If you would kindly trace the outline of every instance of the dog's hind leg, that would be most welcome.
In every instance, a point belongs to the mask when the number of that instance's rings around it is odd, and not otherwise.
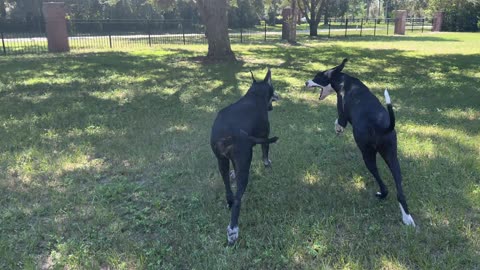
[[[227,228],[227,236],[229,244],[233,244],[238,238],[239,230],[238,226],[238,222],[240,211],[242,198],[248,184],[249,173],[252,156],[252,150],[251,146],[241,152],[243,153],[236,153],[233,161],[235,164],[237,184],[237,190],[234,199],[231,212],[231,220],[229,225]]]
[[[217,157],[218,160],[219,170],[221,174],[222,178],[224,182],[226,193],[226,197],[227,203],[229,208],[231,208],[233,204],[233,194],[231,188],[230,180],[229,175],[229,159],[224,157]]]
[[[366,166],[371,173],[374,177],[378,184],[380,189],[380,191],[375,194],[378,198],[382,199],[386,197],[388,195],[388,191],[386,187],[379,174],[378,169],[376,163],[376,151],[372,149],[362,149],[362,155]]]
[[[269,158],[269,144],[267,143],[261,145],[262,149],[262,156],[263,162],[265,167],[271,167],[271,160]]]
[[[397,156],[396,146],[392,146],[382,150],[380,153],[386,162],[393,176],[396,185],[397,193],[397,200],[398,200],[402,215],[402,220],[405,225],[410,225],[415,227],[415,223],[411,215],[410,215],[405,196],[403,192],[402,183],[402,177],[398,159]]]

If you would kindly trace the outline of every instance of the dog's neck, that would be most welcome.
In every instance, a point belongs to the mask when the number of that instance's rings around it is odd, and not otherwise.
[[[346,90],[344,86],[345,82],[346,78],[347,80],[348,75],[343,73],[341,73],[333,78],[332,77],[331,84],[332,88],[335,90],[337,94],[345,95],[345,90]]]

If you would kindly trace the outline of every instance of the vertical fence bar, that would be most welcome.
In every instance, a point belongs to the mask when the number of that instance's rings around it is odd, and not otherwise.
[[[328,38],[330,38],[331,25],[331,21],[329,18],[328,23]]]
[[[377,18],[375,18],[374,21],[374,36],[376,36],[376,30],[377,22]]]
[[[243,28],[240,28],[240,43],[243,43]]]
[[[265,19],[264,23],[265,21],[264,34],[264,41],[268,40],[267,39],[267,22]]]
[[[421,31],[423,34],[424,28],[424,24],[425,18],[422,18],[422,26]]]
[[[411,22],[412,26],[411,30],[413,33],[414,29],[414,18],[411,18]]]
[[[182,32],[183,40],[183,44],[186,45],[185,33],[184,24],[184,23],[183,20],[181,26],[182,24]]]
[[[363,17],[361,20],[360,34],[360,36],[362,36],[363,26]]]
[[[1,34],[0,32],[2,43],[3,53],[6,57],[6,48],[4,39],[4,35],[2,31]]]
[[[347,33],[348,21],[348,17],[345,21],[345,37],[347,37]]]

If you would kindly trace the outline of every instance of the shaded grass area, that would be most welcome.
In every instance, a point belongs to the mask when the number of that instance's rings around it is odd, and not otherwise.
[[[480,234],[480,133],[480,86],[478,34],[443,34],[436,35],[375,40],[364,37],[338,41],[304,39],[300,46],[278,45],[234,45],[238,63],[207,65],[195,60],[206,53],[206,46],[164,47],[155,50],[102,52],[77,54],[7,57],[0,62],[0,180],[0,268],[64,268],[97,269],[103,267],[119,269],[247,268],[448,269],[474,269],[479,266]],[[384,87],[389,89],[396,113],[400,160],[404,176],[404,188],[417,229],[403,227],[394,192],[383,202],[373,197],[377,187],[364,165],[349,128],[344,136],[335,137],[333,127],[336,114],[334,97],[319,103],[318,94],[303,89],[304,81],[312,78],[315,72],[338,64],[345,56],[351,59],[344,71],[362,79],[381,100]],[[255,149],[250,181],[242,206],[239,243],[232,247],[226,247],[226,228],[230,215],[225,206],[223,185],[208,143],[210,128],[217,111],[238,99],[250,86],[250,70],[263,75],[267,67],[272,67],[274,86],[282,98],[271,113],[272,136],[280,136],[280,141],[271,147],[272,170],[263,169],[260,148]],[[390,190],[394,191],[393,179],[379,159],[380,172]]]

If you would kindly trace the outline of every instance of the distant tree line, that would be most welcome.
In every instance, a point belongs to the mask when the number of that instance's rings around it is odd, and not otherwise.
[[[316,29],[320,22],[327,23],[326,19],[330,17],[351,17],[358,18],[363,17],[376,18],[393,17],[394,10],[402,9],[407,10],[409,16],[430,16],[437,11],[444,11],[446,15],[444,24],[445,30],[458,31],[478,31],[478,24],[480,13],[480,0],[229,0],[228,11],[228,26],[232,28],[253,26],[263,20],[272,25],[281,22],[281,10],[285,7],[291,5],[291,1],[297,1],[301,16],[310,24],[311,30]],[[73,19],[142,19],[189,20],[195,23],[201,23],[200,13],[195,0],[64,0],[69,17]],[[41,10],[43,0],[0,0],[0,19],[14,19],[29,22],[42,17]]]

